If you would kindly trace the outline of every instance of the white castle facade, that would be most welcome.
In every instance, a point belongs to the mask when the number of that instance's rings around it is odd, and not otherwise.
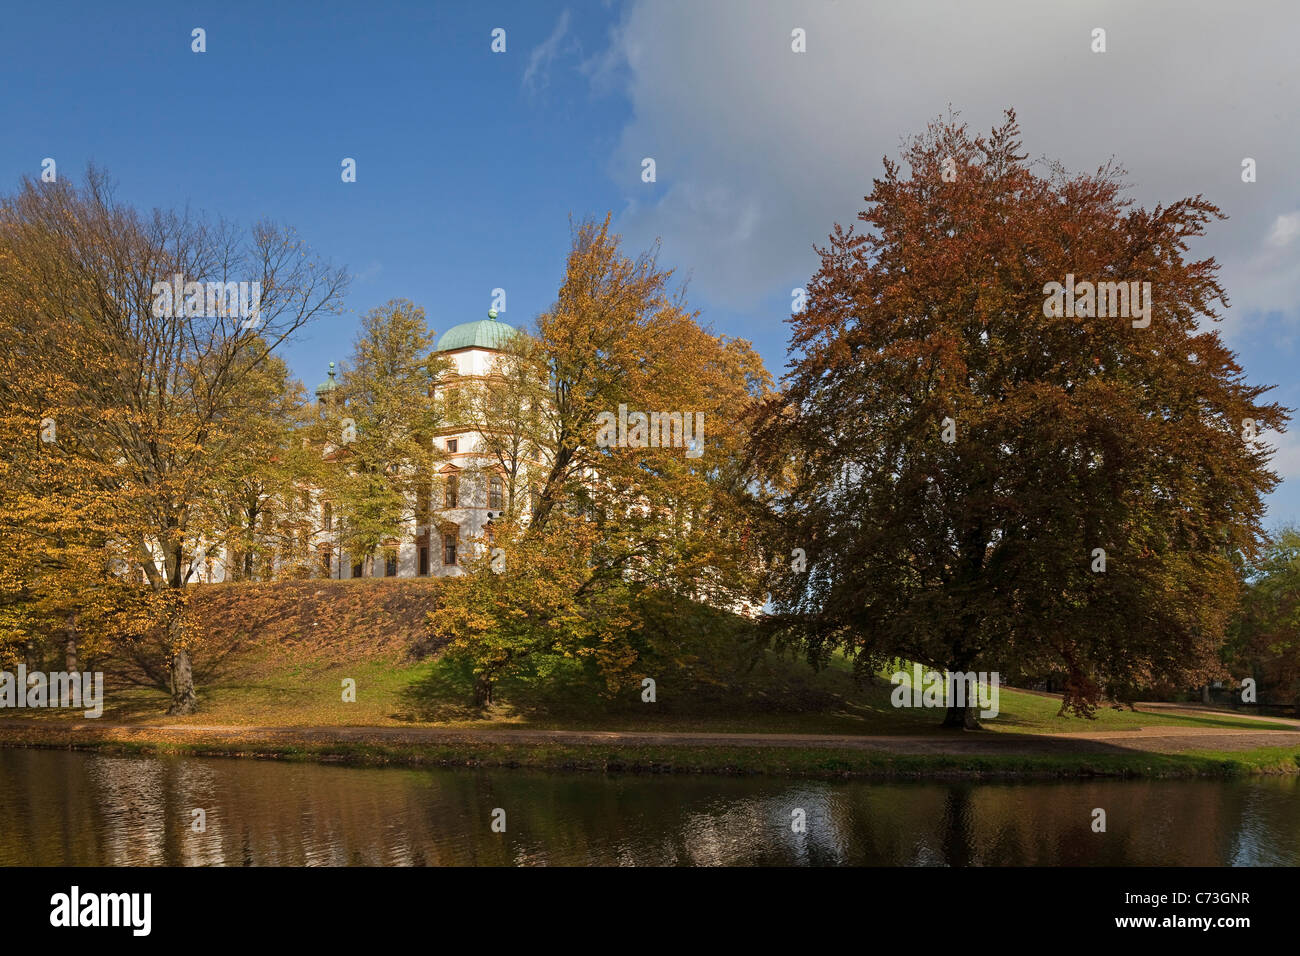
[[[506,480],[495,457],[484,449],[479,431],[463,426],[443,428],[430,436],[437,463],[431,476],[409,500],[398,530],[369,554],[350,554],[344,547],[345,534],[329,502],[317,489],[301,489],[311,498],[305,521],[299,523],[301,538],[290,559],[277,553],[268,566],[259,563],[253,578],[309,577],[329,579],[443,577],[466,574],[467,559],[492,544],[491,525],[508,507]],[[434,349],[451,363],[434,385],[434,397],[447,397],[452,389],[470,387],[487,379],[515,329],[498,321],[493,311],[487,319],[456,325],[440,336]],[[188,568],[190,583],[218,583],[226,580],[231,555],[224,549],[199,547]],[[725,593],[710,585],[706,574],[694,598],[752,618],[762,613],[762,604]],[[522,506],[525,516],[537,490],[541,461],[521,461],[517,493],[529,496]],[[317,403],[331,402],[336,387],[332,363],[329,378],[316,389]],[[346,452],[336,445],[322,450],[327,459],[337,455],[345,467]],[[688,449],[688,457],[702,445],[703,431]]]
[[[492,518],[499,517],[506,507],[506,484],[493,458],[483,452],[479,432],[462,427],[441,429],[430,437],[439,456],[435,480],[410,503],[399,532],[383,542],[372,554],[350,554],[342,547],[343,531],[329,502],[313,495],[308,548],[314,559],[308,569],[310,576],[338,579],[386,577],[437,577],[463,574],[465,561],[490,535]],[[463,387],[488,378],[504,344],[516,330],[498,321],[493,311],[487,319],[455,325],[440,336],[434,349],[452,364],[435,385],[435,396],[447,389]],[[199,549],[192,562],[190,581],[198,583],[218,583],[226,580],[230,556],[226,549]],[[332,362],[328,380],[316,389],[317,402],[329,401],[336,387]],[[283,560],[275,559],[273,577],[286,570]]]

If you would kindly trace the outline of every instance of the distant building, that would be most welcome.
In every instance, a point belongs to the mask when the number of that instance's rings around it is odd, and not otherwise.
[[[464,565],[476,542],[490,534],[490,522],[505,512],[506,484],[495,459],[482,452],[479,432],[462,426],[442,428],[429,438],[439,459],[429,480],[410,503],[401,531],[370,554],[352,554],[342,549],[343,528],[331,502],[309,487],[301,490],[307,500],[308,530],[285,530],[286,537],[304,533],[312,576],[340,579],[382,577],[448,576],[464,574]],[[494,310],[485,319],[455,325],[440,336],[434,348],[453,364],[434,385],[435,396],[486,380],[505,343],[515,334],[515,328],[499,321]],[[226,580],[230,556],[225,549],[199,547],[191,560],[191,582],[216,583]],[[334,362],[330,363],[327,379],[314,390],[319,405],[335,401],[339,389]],[[342,445],[324,448],[326,458],[346,458]],[[286,562],[278,557],[273,564],[275,576],[285,572]],[[537,468],[538,462],[528,462],[524,469]]]
[[[507,483],[495,458],[483,451],[480,432],[462,425],[442,428],[429,437],[435,462],[427,481],[419,482],[399,531],[369,554],[353,554],[343,550],[344,530],[331,502],[312,487],[300,489],[308,502],[306,527],[287,526],[282,535],[302,542],[289,550],[297,555],[288,569],[280,558],[273,562],[273,576],[303,573],[303,559],[311,576],[338,579],[389,577],[441,577],[461,575],[474,549],[491,540],[491,522],[507,509]],[[455,325],[440,336],[434,349],[452,363],[433,385],[435,396],[447,397],[451,391],[486,381],[515,328],[498,321],[494,311],[486,319]],[[738,613],[756,617],[763,611],[760,604],[729,594],[714,572],[705,571],[697,583],[696,599]],[[227,553],[197,549],[193,562],[193,582],[219,582],[226,579]],[[541,462],[523,462],[522,492],[529,498],[523,504],[525,516],[536,494]],[[321,406],[337,400],[339,390],[332,361],[326,379],[314,391]],[[327,446],[321,453],[346,467],[345,444]],[[586,474],[586,480],[599,481],[595,474]]]
[[[375,577],[451,576],[461,574],[474,542],[484,537],[492,519],[504,512],[505,484],[494,459],[483,454],[479,432],[460,426],[441,429],[430,438],[441,460],[435,467],[435,477],[411,503],[410,513],[399,535],[382,544],[376,555],[354,555],[340,551],[340,536],[327,502],[321,503],[315,546],[322,553],[321,570],[334,578]],[[486,380],[505,343],[516,333],[514,328],[497,320],[495,310],[485,319],[459,324],[442,333],[434,348],[454,364],[434,386],[436,394]],[[330,378],[317,389],[318,401],[328,401],[335,387],[331,362]]]

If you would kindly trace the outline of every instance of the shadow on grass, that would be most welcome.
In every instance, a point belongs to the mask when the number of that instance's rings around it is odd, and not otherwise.
[[[429,670],[400,693],[404,713],[390,716],[408,722],[458,722],[508,719],[541,727],[583,729],[693,729],[697,730],[849,734],[942,732],[936,714],[901,714],[890,705],[888,683],[878,680],[859,685],[848,670],[832,668],[816,671],[803,662],[765,651],[752,659],[728,662],[731,666],[712,669],[645,665],[655,677],[655,701],[645,701],[640,680],[611,694],[601,677],[569,658],[538,658],[531,671],[506,678],[494,685],[492,708],[475,707],[471,668],[445,657],[433,662]]]
[[[434,661],[427,673],[399,692],[399,700],[404,708],[403,712],[389,715],[393,719],[408,722],[435,723],[467,721],[486,718],[485,709],[474,705],[474,676],[470,667],[450,660],[444,657]]]

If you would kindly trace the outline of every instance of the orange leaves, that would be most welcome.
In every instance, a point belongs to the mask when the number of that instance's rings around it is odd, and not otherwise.
[[[740,532],[748,526],[741,493],[748,416],[753,402],[770,394],[770,378],[748,343],[713,336],[700,326],[682,298],[667,289],[671,274],[658,268],[650,253],[635,258],[624,255],[607,219],[578,225],[556,302],[538,320],[538,338],[513,343],[507,357],[539,370],[548,390],[540,420],[531,423],[517,411],[526,407],[527,375],[512,383],[505,369],[494,400],[473,404],[474,418],[488,424],[494,411],[506,413],[502,427],[479,429],[500,439],[513,436],[535,450],[542,464],[540,499],[526,521],[502,526],[494,538],[506,557],[500,574],[480,562],[471,564],[472,575],[451,580],[431,617],[431,628],[488,683],[510,668],[526,668],[538,656],[555,655],[591,663],[612,688],[626,682],[639,656],[636,632],[643,623],[642,595],[652,590],[694,595],[708,578],[728,597],[756,589],[757,565]],[[601,416],[617,416],[621,406],[636,412],[703,416],[707,424],[703,453],[690,458],[678,447],[605,447],[598,439]]]
[[[1219,211],[1199,196],[1150,213],[1129,209],[1118,168],[1069,178],[1053,167],[1040,176],[1020,152],[1018,130],[1011,116],[991,137],[977,137],[952,121],[935,123],[903,152],[912,177],[888,163],[859,218],[867,229],[852,243],[837,225],[812,282],[809,309],[792,320],[795,358],[784,403],[768,405],[756,426],[755,455],[780,493],[771,508],[791,547],[806,548],[817,574],[777,576],[778,607],[815,652],[837,643],[863,654],[899,654],[941,665],[985,660],[996,666],[1052,666],[1070,670],[1080,703],[1105,679],[1195,673],[1212,653],[1236,587],[1226,548],[1250,549],[1258,535],[1262,495],[1273,486],[1265,459],[1239,437],[1243,418],[1284,426],[1288,411],[1260,400],[1266,390],[1249,386],[1215,332],[1194,331],[1222,299],[1213,261],[1185,261],[1183,237],[1198,234]],[[1146,328],[1084,311],[1079,319],[1044,315],[1044,289],[1075,275],[1094,288],[1150,282],[1152,310]],[[1090,574],[1086,556],[1100,546],[1113,558],[1104,576]],[[942,182],[937,173],[947,155],[962,158],[957,179]],[[941,423],[952,417],[956,440],[945,440]]]

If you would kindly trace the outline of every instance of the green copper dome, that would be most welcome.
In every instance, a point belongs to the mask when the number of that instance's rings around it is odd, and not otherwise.
[[[499,350],[516,331],[512,326],[496,321],[497,314],[494,310],[489,313],[489,318],[456,325],[444,332],[437,342],[436,351],[443,352],[465,348],[478,348]]]
[[[316,389],[316,395],[319,397],[334,391],[339,387],[335,381],[335,363],[330,361],[329,366],[328,377],[326,381],[321,383]]]

